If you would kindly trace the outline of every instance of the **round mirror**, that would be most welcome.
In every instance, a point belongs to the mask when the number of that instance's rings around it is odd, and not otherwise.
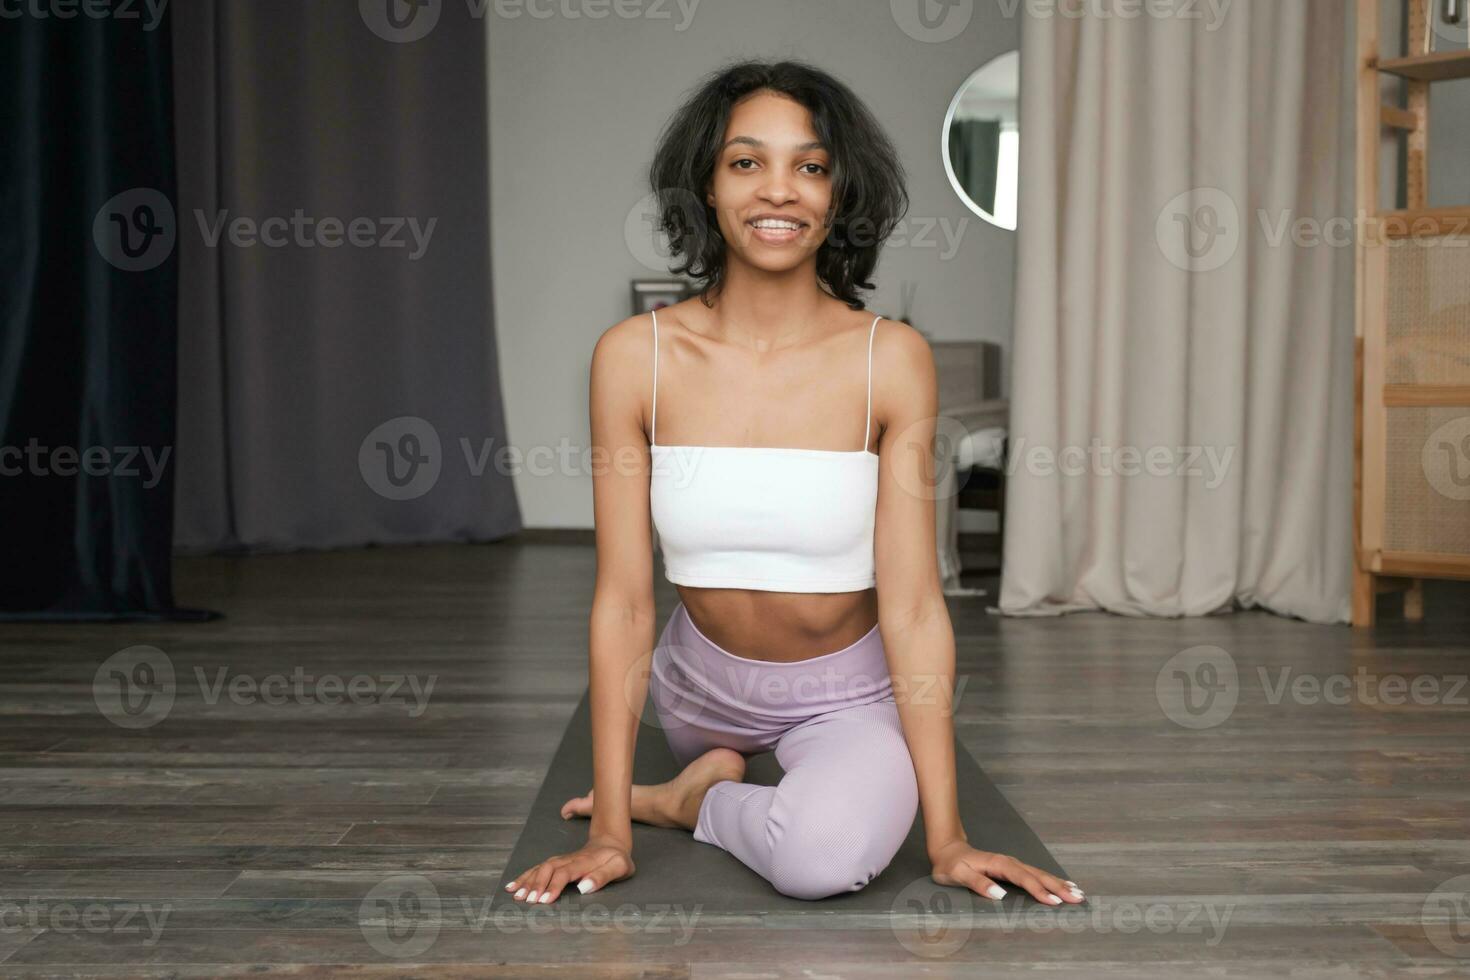
[[[952,100],[944,122],[942,153],[950,183],[967,206],[985,220],[1012,231],[1016,226],[1019,143],[1019,51],[1010,51],[995,58],[968,77]]]

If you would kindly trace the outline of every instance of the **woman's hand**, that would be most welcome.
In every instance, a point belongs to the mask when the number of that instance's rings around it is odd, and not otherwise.
[[[592,838],[580,850],[567,854],[554,856],[522,873],[504,887],[513,892],[515,901],[547,903],[555,900],[568,883],[576,884],[585,880],[589,885],[578,889],[586,893],[598,890],[605,884],[631,876],[636,869],[631,857],[631,850],[620,841]]]
[[[932,878],[940,884],[967,887],[979,894],[995,899],[1003,897],[1005,893],[992,879],[999,878],[1023,888],[1043,904],[1058,905],[1064,902],[1080,903],[1085,897],[1074,883],[1057,877],[1005,855],[976,850],[962,839],[942,847],[933,858]]]

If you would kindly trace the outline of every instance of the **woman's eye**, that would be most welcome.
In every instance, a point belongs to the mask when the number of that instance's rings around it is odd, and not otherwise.
[[[732,162],[731,166],[740,169],[751,169],[740,165],[750,163],[753,167],[757,162],[749,158],[741,158]],[[817,172],[823,173],[827,173],[827,168],[821,164],[815,163],[802,164],[802,168],[815,167]]]

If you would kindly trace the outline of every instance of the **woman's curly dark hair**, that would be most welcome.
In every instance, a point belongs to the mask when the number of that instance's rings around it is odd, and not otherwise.
[[[765,88],[791,98],[809,110],[815,131],[829,152],[833,184],[828,236],[817,253],[817,275],[833,294],[855,310],[864,306],[856,291],[875,288],[868,280],[876,267],[880,249],[908,208],[905,174],[894,146],[864,103],[842,82],[823,71],[803,62],[746,60],[713,71],[680,106],[663,128],[649,174],[658,209],[657,227],[667,235],[672,255],[684,258],[669,271],[695,277],[703,303],[722,288],[727,247],[706,195],[734,104],[749,94]]]

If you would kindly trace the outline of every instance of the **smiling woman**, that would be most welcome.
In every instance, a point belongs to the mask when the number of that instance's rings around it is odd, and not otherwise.
[[[857,310],[863,305],[857,289],[868,289],[883,244],[907,208],[906,177],[895,147],[871,113],[844,84],[827,74],[793,62],[773,64],[747,63],[730,67],[696,92],[665,125],[649,177],[660,205],[659,230],[668,236],[669,251],[685,261],[670,271],[696,276],[711,299],[720,293],[726,276],[725,245],[735,237],[772,247],[802,244],[802,258],[816,258],[815,272],[835,297]],[[725,210],[716,209],[716,194],[730,185],[724,178],[770,173],[775,153],[803,191],[797,198],[749,200],[751,210],[725,213],[737,200],[724,200]],[[761,116],[763,128],[775,123],[788,142],[769,142],[745,120]],[[743,125],[730,125],[737,113]]]
[[[517,901],[550,902],[571,882],[588,892],[633,874],[631,821],[681,828],[738,858],[784,895],[812,900],[862,889],[887,867],[908,835],[921,803],[934,880],[1000,898],[993,876],[1014,882],[1048,905],[1082,900],[1069,883],[1009,857],[971,848],[959,817],[951,705],[955,642],[939,581],[932,486],[937,387],[933,352],[916,330],[863,308],[881,248],[909,203],[897,151],[866,107],[845,84],[808,64],[738,63],[707,78],[666,125],[649,171],[670,249],[698,282],[700,295],[612,326],[597,342],[591,369],[592,442],[607,457],[641,463],[594,472],[597,577],[590,623],[590,701],[594,762],[594,790],[563,805],[562,817],[591,817],[587,846],[527,869],[508,884]],[[645,700],[650,694],[681,773],[667,784],[631,787],[632,753]],[[665,576],[681,599],[655,645],[651,534],[663,541]],[[785,775],[776,787],[743,781],[748,755],[773,750]]]

